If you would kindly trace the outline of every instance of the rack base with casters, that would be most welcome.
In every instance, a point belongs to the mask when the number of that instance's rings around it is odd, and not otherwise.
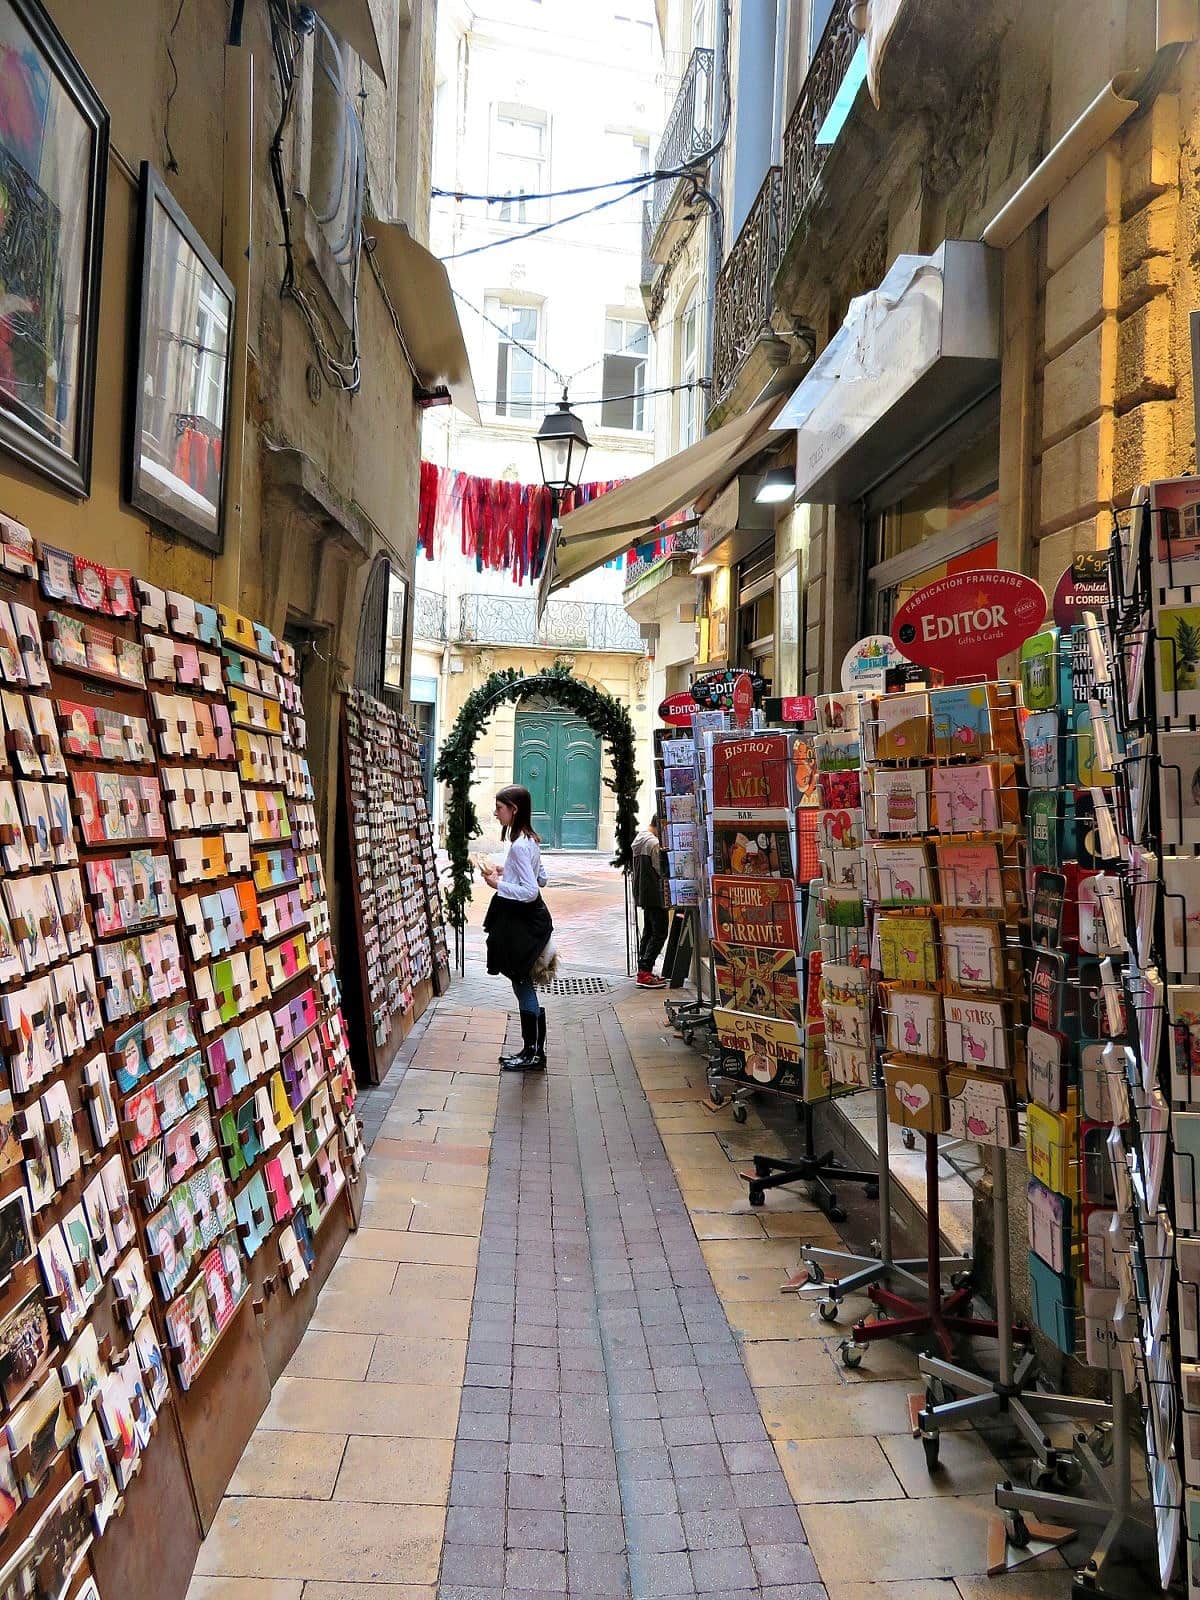
[[[924,1258],[894,1259],[892,1241],[891,1186],[886,1092],[882,1079],[875,1085],[877,1134],[878,1240],[871,1245],[871,1254],[864,1255],[809,1245],[801,1247],[801,1269],[783,1284],[783,1292],[820,1297],[819,1314],[825,1322],[837,1322],[843,1298],[877,1285],[925,1293],[928,1261]],[[970,1268],[970,1257],[941,1262],[944,1273]]]
[[[755,1207],[764,1205],[766,1190],[802,1183],[810,1187],[812,1197],[827,1217],[834,1222],[845,1221],[846,1213],[838,1198],[837,1185],[848,1184],[862,1185],[868,1198],[875,1199],[878,1194],[878,1173],[853,1168],[842,1164],[831,1151],[818,1152],[815,1142],[814,1111],[811,1103],[795,1100],[798,1115],[804,1124],[804,1155],[790,1160],[758,1155],[753,1156],[753,1171],[739,1174],[747,1182],[749,1203]]]
[[[1113,1374],[1111,1393],[1111,1426],[1076,1434],[1070,1452],[1079,1470],[1077,1494],[1003,1484],[995,1490],[996,1506],[1003,1512],[1008,1540],[1019,1547],[1028,1542],[1027,1516],[1076,1528],[1097,1528],[1101,1530],[1088,1561],[1077,1572],[1072,1589],[1073,1600],[1140,1600],[1151,1591],[1145,1577],[1113,1570],[1115,1566],[1136,1565],[1157,1576],[1155,1516],[1149,1503],[1134,1503],[1132,1496],[1128,1402],[1120,1372]]]
[[[1046,1424],[1057,1418],[1102,1428],[1111,1418],[1111,1408],[1106,1401],[1039,1392],[1031,1387],[1036,1359],[1032,1349],[1016,1356],[1014,1341],[1028,1342],[1027,1330],[1013,1328],[1011,1321],[1011,1272],[1009,1256],[1009,1212],[1007,1168],[1004,1149],[990,1149],[991,1186],[993,1198],[994,1282],[999,1350],[999,1373],[994,1379],[950,1362],[947,1355],[922,1354],[918,1364],[926,1382],[926,1403],[917,1420],[928,1463],[936,1467],[941,1428],[965,1418],[973,1422],[1006,1415],[1034,1453],[1036,1488],[1052,1483],[1065,1490],[1077,1483],[1082,1475],[1074,1451],[1056,1446]]]

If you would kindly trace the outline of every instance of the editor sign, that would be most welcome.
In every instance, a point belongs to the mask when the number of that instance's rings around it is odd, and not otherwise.
[[[978,569],[950,575],[919,590],[896,612],[891,638],[909,659],[942,672],[948,681],[982,675],[994,678],[1000,657],[1016,649],[1042,626],[1046,613],[1046,596],[1038,583],[1013,571]]]
[[[671,726],[690,727],[692,715],[701,709],[691,692],[686,690],[676,692],[667,696],[658,708],[658,715],[661,720]]]

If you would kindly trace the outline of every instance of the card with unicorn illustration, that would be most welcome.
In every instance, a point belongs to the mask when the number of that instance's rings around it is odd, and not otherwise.
[[[961,918],[943,920],[940,924],[943,976],[948,989],[972,994],[984,991],[996,991],[1003,987],[1003,956],[999,929],[994,921]]]
[[[874,841],[867,844],[867,897],[882,907],[922,906],[934,904],[934,881],[928,849],[922,842],[902,842]]]
[[[945,998],[945,1022],[946,1054],[949,1060],[979,1070],[1006,1072],[1010,1070],[1007,1008],[1003,1002],[973,997],[950,995]]]
[[[883,986],[882,1000],[887,1048],[899,1055],[939,1059],[943,1053],[942,1003],[939,995],[916,991],[910,991],[891,984]]]

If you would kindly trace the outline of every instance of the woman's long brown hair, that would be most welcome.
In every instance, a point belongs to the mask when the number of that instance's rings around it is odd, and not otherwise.
[[[540,837],[532,827],[532,796],[526,787],[514,784],[501,789],[496,796],[497,801],[513,808],[516,814],[512,823],[506,827],[502,827],[502,838],[515,840],[524,834],[540,844]]]

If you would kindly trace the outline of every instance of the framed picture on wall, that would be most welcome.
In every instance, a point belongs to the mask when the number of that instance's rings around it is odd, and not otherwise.
[[[90,488],[93,408],[109,122],[108,113],[38,0],[0,0],[0,446],[76,495],[86,496]]]
[[[137,342],[131,375],[131,426],[127,453],[126,494],[130,505],[214,554],[222,550],[231,371],[230,351],[235,304],[234,287],[171,195],[161,175],[146,162],[141,169],[141,270]]]

